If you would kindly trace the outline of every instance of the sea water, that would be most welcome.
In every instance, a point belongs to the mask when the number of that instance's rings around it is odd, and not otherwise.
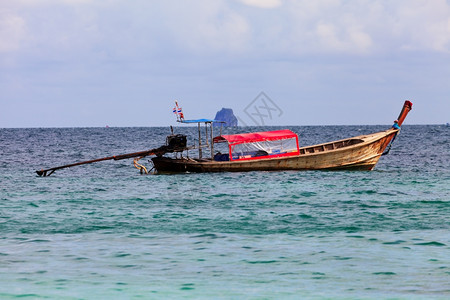
[[[132,160],[108,161],[56,171],[51,177],[37,177],[35,170],[96,158],[144,150],[162,145],[169,130],[165,128],[104,128],[0,129],[0,299],[24,298],[37,299],[297,299],[449,299],[450,292],[450,128],[445,126],[411,126],[405,125],[387,156],[383,156],[373,171],[299,171],[157,175],[142,175],[132,165]],[[389,126],[313,126],[289,128],[299,134],[301,146],[384,130]],[[224,129],[226,133],[278,129],[279,128],[241,128]],[[174,129],[195,139],[196,127]]]

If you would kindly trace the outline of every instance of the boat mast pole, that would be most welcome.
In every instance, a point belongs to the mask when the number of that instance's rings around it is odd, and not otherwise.
[[[210,125],[211,129],[210,131],[211,149],[210,147],[211,151],[211,159],[214,160],[214,147],[213,132],[213,122],[211,122]]]
[[[201,134],[200,121],[198,124],[198,130],[199,140],[198,138],[199,147],[198,152],[199,150],[199,159],[202,159],[202,155],[201,142]]]
[[[205,140],[206,144],[205,144],[207,147],[208,143],[208,124],[209,123],[205,122]]]

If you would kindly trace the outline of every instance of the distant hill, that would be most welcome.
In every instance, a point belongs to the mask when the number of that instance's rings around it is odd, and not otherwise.
[[[216,113],[215,120],[227,122],[222,126],[226,126],[233,127],[238,126],[238,121],[236,117],[233,113],[233,110],[229,108],[222,108],[221,110]],[[220,126],[220,124],[218,123],[214,123],[214,126]]]

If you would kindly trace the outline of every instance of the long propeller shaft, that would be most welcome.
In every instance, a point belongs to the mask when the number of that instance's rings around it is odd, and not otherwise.
[[[37,170],[36,173],[40,176],[46,177],[51,175],[54,171],[65,168],[68,168],[81,165],[94,163],[97,162],[109,160],[120,160],[132,158],[137,157],[142,157],[152,155],[156,155],[160,153],[164,152],[163,147],[156,148],[149,150],[143,151],[118,155],[106,157],[96,159],[85,161],[54,167],[47,169]]]

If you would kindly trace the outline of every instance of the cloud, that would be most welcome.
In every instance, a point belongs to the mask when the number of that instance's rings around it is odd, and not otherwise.
[[[350,54],[359,53],[364,54],[399,53],[403,51],[427,51],[448,53],[450,49],[450,32],[448,28],[450,17],[450,3],[444,0],[428,1],[422,0],[400,1],[366,1],[352,2],[336,0],[327,0],[323,1],[298,1],[286,3],[283,8],[287,22],[292,29],[292,35],[287,37],[292,48],[297,50],[297,54],[317,53],[346,53]]]
[[[363,0],[359,1],[337,0],[193,0],[189,1],[169,0],[159,1],[137,0],[132,1],[118,0],[97,1],[89,0],[24,0],[0,1],[0,85],[3,101],[52,98],[54,102],[103,103],[103,107],[110,101],[118,104],[136,99],[168,99],[173,97],[192,95],[193,102],[212,106],[211,95],[219,101],[229,101],[230,105],[239,105],[239,99],[252,99],[261,89],[276,98],[296,99],[300,96],[329,99],[339,97],[350,102],[353,93],[364,94],[369,90],[386,99],[386,87],[391,86],[388,95],[415,94],[411,90],[423,88],[423,96],[432,93],[437,96],[450,94],[445,89],[448,79],[450,44],[450,2],[443,0]],[[129,124],[129,120],[123,118],[123,124]]]
[[[189,51],[202,54],[209,52],[241,53],[249,48],[247,42],[251,39],[248,21],[243,15],[229,7],[225,1],[217,1],[203,0],[197,2],[198,6],[192,6],[190,2],[176,3],[177,8],[173,10],[171,5],[165,5],[162,9],[164,10],[166,18],[162,25],[166,33],[170,38],[172,43]]]
[[[0,53],[5,52],[10,52],[17,51],[20,47],[20,45],[23,40],[25,36],[26,30],[26,24],[24,19],[17,15],[5,13],[0,13]]]
[[[320,46],[318,50],[322,49],[326,52],[358,53],[366,53],[370,51],[373,44],[370,34],[357,26],[353,25],[334,24],[326,23],[319,23],[316,27],[316,36],[319,42]]]
[[[397,18],[395,24],[399,33],[404,37],[404,43],[401,45],[402,49],[413,50],[427,50],[450,53],[450,2],[443,0],[432,1],[416,0],[409,5],[398,9],[396,13]]]
[[[249,7],[245,9],[226,0],[201,0],[185,2],[171,0],[161,1],[113,1],[101,2],[89,0],[18,0],[2,4],[8,8],[0,21],[0,51],[20,51],[23,45],[37,55],[42,51],[46,54],[50,49],[62,55],[68,55],[72,52],[78,55],[95,53],[103,57],[131,57],[137,54],[146,56],[179,50],[186,54],[203,55],[207,53],[217,55],[224,53],[247,56],[281,55],[298,56],[320,53],[353,54],[368,55],[406,51],[429,51],[446,53],[450,51],[450,4],[444,0],[428,1],[424,0],[396,1],[379,0],[351,2],[339,0],[303,0],[293,1],[271,0],[238,0]],[[278,8],[262,10],[256,8]]]
[[[260,8],[274,8],[278,7],[282,5],[282,1],[280,0],[240,0],[243,4]]]
[[[21,7],[26,6],[33,6],[54,5],[62,4],[73,5],[84,4],[93,2],[93,0],[16,0],[14,1],[16,5],[20,5]]]

